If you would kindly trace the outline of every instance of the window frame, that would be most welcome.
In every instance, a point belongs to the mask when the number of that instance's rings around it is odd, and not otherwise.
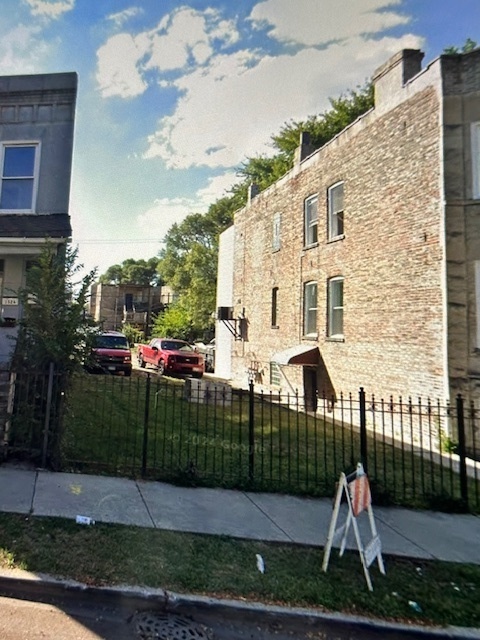
[[[270,365],[270,385],[272,386],[281,387],[282,372],[279,364],[271,360]]]
[[[279,287],[277,286],[272,288],[271,297],[271,328],[278,328],[278,295]]]
[[[41,146],[39,141],[2,141],[0,155],[0,213],[31,213],[35,211],[37,198],[40,160],[40,148]],[[33,175],[23,176],[4,176],[5,160],[6,150],[14,148],[33,148],[34,152]],[[4,183],[11,180],[23,180],[31,182],[32,186],[31,193],[31,200],[29,208],[2,208],[1,203]]]
[[[472,199],[476,200],[480,199],[480,120],[471,124],[471,143],[472,165]]]
[[[345,237],[344,236],[344,181],[338,181],[330,186],[327,190],[328,216],[328,240],[332,240]],[[333,204],[334,200],[333,195],[334,191],[340,188],[342,186],[342,205],[341,209],[335,210],[333,208]],[[341,220],[341,229],[339,232],[339,220]]]
[[[318,199],[318,193],[308,196],[304,201],[304,246],[307,247],[315,246],[318,244],[319,222]],[[309,207],[312,203],[316,203],[316,218],[309,216]]]
[[[303,336],[307,338],[317,339],[318,335],[318,285],[317,281],[309,281],[304,283],[303,288]],[[307,290],[315,286],[315,300],[314,302],[315,306],[312,306],[307,295]],[[314,322],[312,323],[312,318],[314,318]],[[310,326],[313,324],[314,327]]]
[[[344,276],[334,276],[336,277],[329,278],[327,286],[328,290],[327,334],[327,337],[331,339],[336,339],[340,340],[344,338]],[[340,282],[342,286],[341,295],[341,305],[334,305],[334,295],[333,288]],[[337,332],[334,332],[335,318],[337,317],[339,309],[341,312],[341,333]]]

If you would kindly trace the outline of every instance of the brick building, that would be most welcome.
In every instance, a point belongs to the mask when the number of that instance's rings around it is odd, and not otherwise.
[[[121,331],[125,324],[131,325],[143,332],[149,334],[149,329],[154,317],[166,309],[174,299],[174,295],[170,287],[164,285],[160,286],[149,286],[130,284],[109,284],[95,283],[91,288],[89,304],[89,312],[93,319],[101,325],[102,329],[106,331],[113,330]]]
[[[310,410],[316,407],[316,398],[357,391],[360,386],[380,397],[407,395],[449,399],[459,391],[471,398],[480,397],[480,49],[466,54],[441,56],[422,69],[423,52],[404,49],[374,72],[375,107],[314,153],[303,136],[293,170],[261,193],[252,192],[248,204],[235,214],[234,225],[221,238],[219,272],[230,285],[220,290],[217,329],[217,373],[243,387],[251,374],[260,388],[300,392]]]

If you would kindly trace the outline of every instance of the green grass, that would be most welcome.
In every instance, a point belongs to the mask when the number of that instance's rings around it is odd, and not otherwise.
[[[480,626],[480,611],[478,604],[480,585],[480,566],[384,557],[387,575],[382,577],[375,564],[371,569],[374,592],[369,592],[366,586],[358,554],[349,552],[339,559],[337,549],[333,550],[328,573],[321,572],[323,549],[312,547],[238,540],[222,537],[190,534],[106,524],[84,527],[65,519],[32,517],[10,514],[0,514],[0,568],[21,568],[34,573],[40,572],[73,579],[91,585],[135,585],[217,597],[236,598],[292,606],[305,606],[324,611],[340,611],[389,620],[409,621],[427,625]],[[256,567],[256,554],[261,554],[267,567],[264,575]],[[422,612],[415,612],[408,601],[417,602]]]
[[[248,393],[241,398],[236,394],[232,404],[201,405],[184,400],[184,382],[153,376],[148,392],[144,375],[134,375],[131,379],[113,376],[82,376],[77,378],[68,402],[64,448],[64,469],[138,477],[145,461],[145,477],[184,484],[212,486],[326,496],[331,496],[341,471],[352,471],[360,457],[360,441],[358,432],[348,427],[348,412],[339,420],[327,421],[264,399],[255,401],[254,444],[253,466],[249,467],[249,426]],[[427,457],[422,459],[407,448],[394,447],[386,441],[368,438],[369,470],[376,504],[392,504],[450,510],[462,510],[458,475],[449,471],[448,458],[443,467]],[[471,511],[480,510],[480,483],[470,479]],[[147,454],[143,459],[144,443]]]

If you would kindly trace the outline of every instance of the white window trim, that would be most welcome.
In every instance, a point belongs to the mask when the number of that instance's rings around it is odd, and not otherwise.
[[[0,209],[0,213],[17,214],[32,213],[36,211],[36,205],[38,190],[41,144],[39,141],[27,140],[17,140],[13,141],[2,141],[1,146],[0,171],[0,194],[3,181],[3,172],[5,152],[5,148],[18,147],[35,147],[35,155],[33,181],[32,196],[32,206],[28,209]]]
[[[332,285],[337,282],[341,282],[344,283],[344,276],[336,276],[328,280],[328,337],[330,338],[339,339],[344,337],[344,331],[342,330],[342,333],[333,333],[332,329],[333,319],[333,311],[336,309],[342,309],[342,329],[344,325],[344,304],[340,307],[333,307],[332,300]],[[342,299],[343,297],[343,291],[342,293]]]
[[[315,281],[309,281],[304,283],[303,288],[303,336],[310,338],[318,338],[318,283]],[[315,310],[316,313],[315,318],[315,331],[306,332],[307,326],[307,310],[306,303],[307,297],[306,293],[308,285],[316,285],[316,290],[317,298],[315,307],[308,307],[311,311]]]
[[[318,242],[319,220],[318,203],[318,194],[313,194],[305,199],[304,204],[304,224],[305,246],[307,247],[316,245]],[[307,204],[315,201],[317,205],[317,217],[313,220],[307,220]],[[313,227],[317,227],[317,240],[309,241],[309,232]]]
[[[480,122],[471,123],[471,142],[472,164],[472,199],[480,199]]]
[[[331,240],[338,238],[344,237],[344,230],[340,233],[333,233],[334,223],[333,225],[334,216],[337,217],[339,212],[334,212],[332,206],[332,191],[337,188],[341,185],[345,185],[343,181],[339,181],[329,187],[327,191],[328,211],[328,239]],[[341,212],[344,213],[344,205]],[[336,225],[338,228],[338,221]]]

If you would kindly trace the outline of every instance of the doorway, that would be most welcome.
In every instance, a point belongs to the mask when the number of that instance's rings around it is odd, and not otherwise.
[[[306,411],[316,412],[318,403],[317,392],[317,368],[305,366],[303,366],[303,373],[304,397]]]

